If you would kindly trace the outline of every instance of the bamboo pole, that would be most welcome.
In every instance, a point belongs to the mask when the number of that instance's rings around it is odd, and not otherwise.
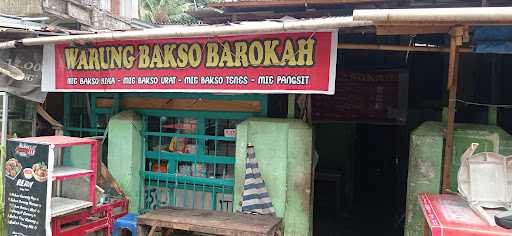
[[[440,23],[461,24],[499,24],[512,23],[512,7],[468,7],[464,8],[434,8],[412,9],[383,9],[361,10],[354,10],[353,14],[354,20],[372,21],[376,24],[382,24],[391,23],[395,24],[400,23],[438,24]]]
[[[449,92],[448,106],[447,123],[445,134],[445,140],[443,164],[442,192],[450,192],[451,182],[450,180],[451,176],[452,163],[453,149],[455,112],[456,99],[458,76],[459,52],[459,47],[462,43],[462,39],[464,32],[464,27],[454,27],[450,35],[450,50],[449,59],[447,88]]]
[[[449,53],[451,48],[439,47],[415,46],[399,45],[372,44],[366,44],[344,43],[339,43],[337,46],[338,49],[347,49],[370,50],[394,51],[424,52],[443,53]],[[459,53],[469,53],[473,52],[472,48],[459,48]]]
[[[304,20],[277,22],[270,22],[272,21],[244,24],[222,25],[198,26],[177,26],[143,30],[137,31],[113,32],[109,32],[93,34],[75,35],[56,36],[33,38],[26,38],[19,40],[8,41],[0,43],[0,49],[11,48],[19,46],[31,46],[47,44],[76,42],[81,43],[97,41],[140,39],[174,38],[195,37],[213,37],[229,35],[254,34],[306,31],[319,31],[334,30],[340,28],[350,27],[369,26],[374,25],[370,21],[353,21],[352,17],[330,17],[328,18],[320,18]]]

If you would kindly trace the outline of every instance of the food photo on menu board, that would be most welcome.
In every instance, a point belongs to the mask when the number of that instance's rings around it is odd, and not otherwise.
[[[44,236],[51,233],[47,228],[49,221],[47,214],[48,206],[47,196],[49,183],[48,178],[48,163],[49,145],[43,145],[19,142],[9,140],[7,147],[7,154],[4,165],[4,190],[5,194],[4,203],[5,208],[4,213],[5,235],[24,236]]]

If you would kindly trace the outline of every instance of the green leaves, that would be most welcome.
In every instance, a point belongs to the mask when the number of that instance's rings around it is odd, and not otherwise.
[[[185,12],[189,10],[195,8],[206,7],[208,3],[213,1],[211,0],[143,0],[142,5],[142,19],[157,24],[193,24],[198,22],[198,20]]]

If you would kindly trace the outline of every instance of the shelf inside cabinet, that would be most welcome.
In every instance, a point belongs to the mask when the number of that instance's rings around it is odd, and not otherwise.
[[[53,180],[58,180],[76,178],[87,176],[90,176],[93,172],[92,170],[75,168],[76,167],[63,166],[59,166],[54,168],[53,173]]]
[[[63,215],[74,212],[78,210],[84,209],[92,206],[92,202],[80,200],[66,198],[60,197],[53,197],[51,200],[51,217],[54,217]]]

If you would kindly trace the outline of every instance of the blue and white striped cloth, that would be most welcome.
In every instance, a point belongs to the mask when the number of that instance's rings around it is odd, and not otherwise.
[[[247,150],[246,171],[245,173],[244,190],[242,194],[242,199],[240,211],[244,213],[255,214],[264,214],[262,215],[270,214],[275,215],[275,210],[272,204],[272,202],[267,191],[259,169],[255,154],[254,147],[248,144]]]

